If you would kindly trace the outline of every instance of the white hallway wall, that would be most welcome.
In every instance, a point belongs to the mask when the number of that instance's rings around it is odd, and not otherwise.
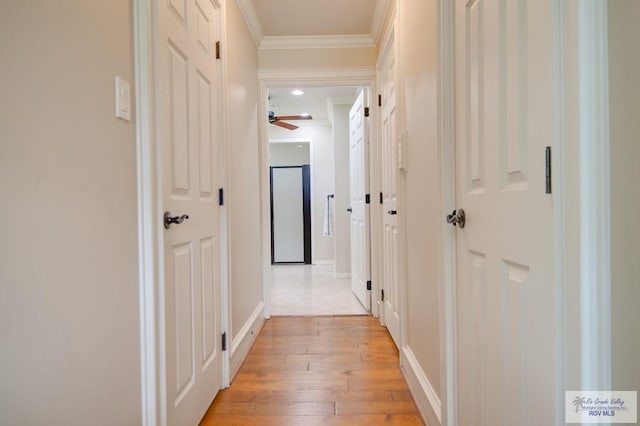
[[[228,191],[230,226],[229,234],[230,246],[231,340],[231,372],[236,371],[264,322],[262,280],[262,256],[259,163],[258,120],[258,84],[257,80],[258,52],[235,1],[226,1],[227,32],[226,49],[222,57],[226,64],[227,86],[227,137],[229,153],[229,176]]]
[[[120,76],[133,83],[132,1],[69,0],[63,4],[56,2],[1,2],[0,12],[0,192],[5,216],[0,225],[0,425],[75,425],[90,422],[97,425],[135,425],[141,423],[137,247],[136,145],[134,124],[114,118],[114,76]]]
[[[335,182],[339,183],[335,187],[334,211],[335,237],[335,256],[334,269],[337,276],[342,277],[351,277],[351,219],[350,214],[347,210],[350,206],[350,169],[349,112],[352,104],[333,104],[332,109],[332,132],[334,151],[334,167]]]
[[[406,130],[407,156],[407,171],[403,175],[405,191],[404,204],[406,247],[406,271],[405,296],[406,339],[401,350],[413,357],[415,364],[403,366],[410,369],[410,373],[426,380],[439,400],[442,396],[440,346],[439,257],[441,216],[440,189],[440,171],[438,147],[437,75],[438,65],[437,55],[438,29],[437,0],[406,0],[399,3],[398,24],[400,29],[399,76],[400,81],[399,106],[404,122],[399,123],[399,131]],[[424,400],[424,393],[432,391],[424,388],[418,390],[418,403]],[[439,411],[437,404],[432,410]],[[428,421],[436,423],[430,416]]]

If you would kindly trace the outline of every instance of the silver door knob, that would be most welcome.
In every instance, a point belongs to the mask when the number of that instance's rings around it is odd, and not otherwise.
[[[466,220],[465,213],[463,209],[458,209],[460,210],[454,210],[451,215],[447,215],[446,219],[447,223],[451,224],[460,228],[460,229],[464,228]]]

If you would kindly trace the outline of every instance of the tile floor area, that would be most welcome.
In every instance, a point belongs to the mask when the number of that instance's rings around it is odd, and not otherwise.
[[[362,306],[352,292],[350,279],[334,278],[333,265],[272,265],[271,270],[272,276],[271,299],[271,315],[344,315],[365,314],[369,313]]]

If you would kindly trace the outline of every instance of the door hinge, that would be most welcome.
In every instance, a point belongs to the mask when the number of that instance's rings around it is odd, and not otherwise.
[[[366,204],[370,204],[370,194],[366,194],[365,197],[365,202]]]
[[[381,291],[381,301],[385,302],[384,301],[385,299],[384,290],[383,288]]]
[[[371,290],[372,288],[372,280],[371,282],[370,280],[366,282],[366,288],[367,290]]]
[[[219,188],[218,196],[218,200],[219,206],[223,206],[224,204],[224,190],[223,188]]]
[[[545,194],[552,194],[552,174],[551,151],[551,147],[547,146],[545,149]]]
[[[221,341],[222,351],[226,351],[227,349],[227,345],[226,332],[223,332],[221,337]]]
[[[221,59],[221,50],[220,41],[216,41],[215,50],[216,55],[216,59]]]
[[[382,204],[383,204],[383,194],[384,193],[380,192],[379,197],[379,203]]]
[[[370,115],[370,111],[369,107],[365,107],[364,110],[364,117],[369,117]]]
[[[380,93],[378,96],[378,106],[381,107],[382,105],[382,97]]]

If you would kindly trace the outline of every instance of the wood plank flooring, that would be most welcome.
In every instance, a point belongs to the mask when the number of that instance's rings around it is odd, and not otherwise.
[[[220,425],[284,425],[423,425],[399,367],[398,352],[386,329],[374,318],[367,316],[328,316],[324,317],[272,317],[265,325],[230,388],[220,392],[201,422],[201,426]]]

